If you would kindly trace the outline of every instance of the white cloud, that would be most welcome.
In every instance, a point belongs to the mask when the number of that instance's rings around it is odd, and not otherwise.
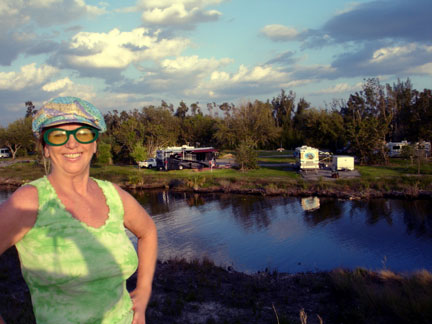
[[[270,25],[266,25],[266,26],[262,28],[261,33],[267,37],[275,41],[287,41],[296,39],[299,35],[300,34],[295,28],[282,25],[278,24],[274,24]]]
[[[216,21],[222,14],[216,10],[206,10],[206,7],[219,4],[225,0],[173,0],[153,1],[142,0],[137,3],[136,10],[143,10],[142,17],[142,21],[145,23],[161,25],[175,25],[179,27],[186,27],[201,22]]]
[[[35,62],[21,67],[20,72],[0,72],[0,90],[11,90],[16,91],[21,90],[27,87],[33,87],[42,84],[57,73],[58,73],[58,69],[54,67],[47,65],[43,65],[39,68],[37,68]]]
[[[166,8],[171,6],[175,4],[181,4],[188,8],[195,7],[203,8],[212,5],[216,5],[221,3],[227,0],[139,0],[137,4],[140,7],[151,9],[154,8]]]
[[[42,89],[43,90],[48,92],[52,92],[64,89],[69,86],[73,84],[73,83],[67,76],[66,78],[60,79],[53,82],[48,83],[43,86]]]
[[[213,71],[218,68],[226,65],[234,61],[231,59],[225,58],[218,60],[213,58],[207,59],[201,59],[195,55],[194,56],[184,57],[179,57],[173,60],[168,59],[161,61],[161,67],[165,73],[169,73],[182,75],[192,73],[196,73],[209,75],[209,71]]]
[[[151,36],[146,28],[138,28],[128,32],[121,32],[117,29],[113,29],[107,33],[102,33],[80,32],[74,36],[69,47],[70,53],[65,56],[68,63],[73,66],[80,67],[104,68],[125,69],[129,64],[140,62],[144,60],[157,60],[165,57],[178,55],[190,44],[189,40],[182,38],[166,39],[158,40],[158,31]]]
[[[93,103],[100,97],[105,97],[107,94],[97,94],[93,86],[86,85],[82,84],[77,84],[72,81],[69,77],[67,77],[45,84],[41,89],[46,92],[50,95],[50,99],[61,96],[75,96],[89,101]]]
[[[232,84],[232,83],[253,82],[279,82],[288,76],[286,73],[276,70],[270,66],[259,66],[253,67],[250,71],[245,65],[240,65],[240,66],[237,72],[233,74],[230,74],[226,72],[215,71],[211,74],[210,78],[212,82],[219,83],[224,83],[228,82]]]
[[[397,58],[409,55],[409,54],[414,52],[417,48],[418,47],[414,44],[408,44],[410,45],[402,46],[386,47],[375,51],[372,56],[371,63],[380,63],[384,61],[393,60]]]
[[[143,12],[142,16],[142,20],[148,23],[166,25],[176,25],[187,24],[204,21],[213,21],[218,19],[221,14],[218,10],[203,11],[199,8],[196,7],[189,10],[185,8],[183,4],[174,4],[167,8],[155,8],[151,10],[147,10]]]
[[[362,83],[358,83],[354,85],[353,86],[346,83],[340,83],[331,87],[317,91],[313,93],[314,95],[331,94],[345,93],[348,92],[360,90],[362,86]]]
[[[432,61],[431,63],[427,63],[420,66],[409,69],[408,72],[410,74],[430,75],[432,76]]]
[[[85,0],[22,0],[2,0],[0,3],[0,23],[4,28],[9,29],[15,26],[23,26],[31,22],[35,22],[42,26],[49,26],[53,24],[64,24],[77,19],[85,15],[100,15],[106,13],[105,8],[86,4]]]

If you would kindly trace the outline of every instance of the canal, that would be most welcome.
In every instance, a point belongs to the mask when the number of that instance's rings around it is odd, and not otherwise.
[[[159,259],[184,258],[188,260],[205,257],[222,266],[231,266],[238,271],[253,272],[267,269],[271,271],[294,272],[329,270],[339,267],[351,269],[361,267],[376,270],[384,268],[399,272],[413,271],[420,269],[432,270],[432,200],[413,200],[379,199],[364,201],[354,201],[312,197],[304,198],[282,197],[266,197],[246,195],[177,193],[165,191],[145,191],[132,193],[151,215],[157,225],[159,238]],[[6,199],[11,192],[1,191],[0,201]]]

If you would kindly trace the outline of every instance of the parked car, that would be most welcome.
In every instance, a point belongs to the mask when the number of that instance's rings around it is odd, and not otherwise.
[[[154,168],[157,166],[157,163],[155,158],[151,158],[144,161],[139,161],[138,164],[139,168],[140,168],[144,167],[149,169]]]
[[[0,148],[0,158],[7,158],[11,157],[11,153],[9,149],[7,148]]]

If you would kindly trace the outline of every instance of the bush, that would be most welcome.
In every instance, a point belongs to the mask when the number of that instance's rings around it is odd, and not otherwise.
[[[98,147],[97,158],[96,160],[98,164],[103,165],[112,165],[112,160],[111,145],[106,143],[99,143]]]
[[[141,144],[143,143],[136,143],[134,146],[133,150],[130,155],[134,160],[137,164],[140,161],[145,161],[147,158],[148,154],[146,148]]]
[[[256,169],[258,169],[258,155],[255,149],[255,144],[250,140],[246,140],[241,142],[236,151],[236,157],[235,159],[241,170]]]

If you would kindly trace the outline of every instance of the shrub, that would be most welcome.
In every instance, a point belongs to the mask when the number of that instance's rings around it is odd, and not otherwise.
[[[245,140],[241,142],[236,151],[236,162],[239,166],[241,170],[256,169],[258,168],[258,155],[255,149],[255,144],[250,140]]]
[[[112,165],[112,161],[111,144],[103,143],[99,143],[98,148],[98,150],[96,158],[98,164],[103,165]]]

